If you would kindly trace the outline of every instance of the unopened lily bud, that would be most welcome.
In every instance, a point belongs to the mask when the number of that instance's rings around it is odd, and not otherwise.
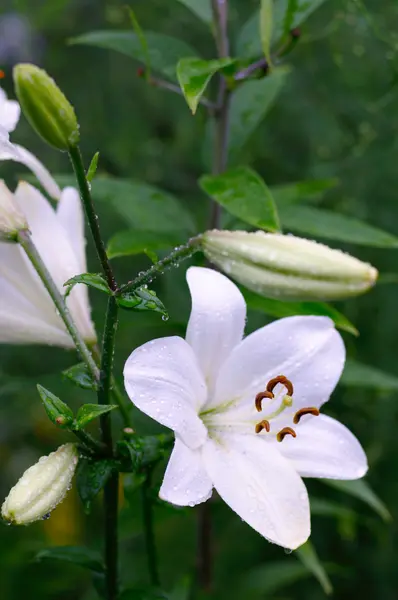
[[[19,231],[29,229],[25,218],[18,206],[13,195],[2,180],[0,180],[0,241],[16,241],[17,235]]]
[[[14,69],[13,74],[16,93],[24,114],[38,134],[48,143],[60,150],[66,151],[71,147],[77,146],[79,139],[79,127],[73,107],[51,77],[43,70],[32,64],[19,64]]]
[[[263,296],[286,300],[337,300],[360,294],[371,288],[375,283],[378,273],[375,268],[339,250],[335,250],[316,242],[291,235],[273,234],[260,231],[253,233],[242,231],[223,231],[213,230],[205,233],[203,237],[203,249],[208,259],[231,277],[251,290]]]
[[[62,501],[70,488],[72,479],[78,462],[78,453],[75,444],[68,443],[60,447],[54,452],[47,456],[41,457],[37,463],[29,468],[11,490],[2,507],[2,518],[13,524],[25,525],[44,518]]]

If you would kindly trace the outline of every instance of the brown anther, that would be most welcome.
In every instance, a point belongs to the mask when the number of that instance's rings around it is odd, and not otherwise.
[[[288,427],[284,427],[281,431],[279,431],[276,437],[278,442],[282,442],[284,438],[286,435],[290,435],[295,438],[296,438],[296,433],[292,428]]]
[[[293,419],[294,424],[298,424],[303,416],[308,414],[311,415],[315,416],[319,416],[320,413],[318,409],[314,407],[309,407],[307,408],[303,408],[297,411],[294,416]]]
[[[262,400],[266,398],[268,399],[272,399],[274,398],[274,394],[272,392],[268,391],[264,391],[257,394],[255,398],[255,406],[258,412],[262,412]]]
[[[287,391],[288,396],[293,396],[293,385],[290,380],[285,377],[284,375],[281,375],[274,378],[269,381],[266,387],[266,390],[272,393],[277,384],[281,384],[285,386]]]
[[[266,420],[262,420],[262,421],[255,425],[255,433],[257,434],[261,432],[264,428],[268,433],[270,430],[270,423]]]
[[[0,69],[0,79],[6,78],[4,77],[6,76],[4,70]]]

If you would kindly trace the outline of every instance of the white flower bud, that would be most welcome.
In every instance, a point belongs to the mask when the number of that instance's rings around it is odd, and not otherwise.
[[[260,295],[286,300],[337,300],[363,293],[374,285],[378,275],[377,270],[369,264],[361,261],[339,250],[335,250],[316,242],[291,235],[273,234],[260,231],[253,233],[242,231],[223,231],[213,230],[205,233],[203,237],[203,249],[208,259],[237,281]]]
[[[2,507],[2,518],[13,524],[25,525],[44,518],[62,501],[70,488],[72,479],[78,462],[78,453],[75,444],[69,443],[60,447],[50,455],[41,457],[37,463],[26,470],[18,482],[11,490]]]
[[[28,226],[25,218],[22,212],[19,208],[15,200],[14,196],[9,190],[5,184],[4,181],[0,180],[0,241],[11,241],[16,240],[17,233],[21,230],[28,229]]]

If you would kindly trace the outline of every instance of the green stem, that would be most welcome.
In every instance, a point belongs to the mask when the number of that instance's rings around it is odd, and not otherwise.
[[[190,257],[199,250],[202,237],[203,236],[199,235],[192,238],[185,244],[177,248],[166,257],[153,265],[146,271],[141,273],[133,280],[121,286],[119,292],[131,292],[143,286],[143,285],[151,283],[156,276],[175,266],[178,266],[181,261]]]
[[[107,447],[101,442],[99,442],[88,433],[83,430],[71,430],[77,438],[84,444],[84,446],[94,454],[99,456],[107,454]]]
[[[97,380],[99,376],[99,371],[87,346],[80,334],[72,318],[68,308],[62,295],[58,289],[52,277],[37,250],[28,231],[24,230],[18,232],[18,241],[24,250],[50,296],[58,312],[74,342],[81,359],[82,359],[88,368],[92,376]]]
[[[110,262],[108,258],[103,240],[101,234],[98,221],[98,217],[95,211],[89,184],[87,180],[81,153],[79,147],[69,147],[69,155],[76,177],[81,197],[89,224],[96,248],[97,253],[109,286],[112,291],[117,290],[117,285]]]
[[[142,486],[142,500],[143,514],[145,538],[146,545],[148,569],[152,585],[157,586],[160,582],[158,570],[157,555],[154,531],[153,518],[153,506],[150,494],[151,488],[151,473],[148,471],[145,481]]]
[[[118,525],[117,521],[118,509],[118,473],[114,471],[104,487],[105,546],[106,584],[107,600],[116,600],[118,595]],[[98,387],[98,404],[110,404],[110,399],[115,342],[118,322],[118,307],[116,299],[113,295],[108,298],[108,303],[103,337],[100,376]],[[109,455],[113,455],[112,427],[110,412],[100,417],[102,440],[106,446]]]

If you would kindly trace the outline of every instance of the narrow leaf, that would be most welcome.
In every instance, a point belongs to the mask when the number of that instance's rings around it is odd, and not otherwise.
[[[320,560],[313,545],[309,540],[304,545],[300,546],[295,552],[301,562],[314,576],[319,582],[325,594],[329,595],[333,593],[333,588],[325,569]]]
[[[79,461],[76,474],[76,480],[78,492],[87,514],[90,511],[92,502],[97,495],[102,489],[115,468],[115,462],[109,459],[100,460],[94,461],[87,458],[81,458]]]
[[[118,407],[115,405],[109,405],[89,404],[85,404],[80,407],[77,413],[76,418],[76,428],[79,429],[83,428],[90,422],[96,418],[109,412]]]
[[[329,486],[339,490],[361,500],[374,510],[385,522],[390,521],[392,517],[389,511],[383,502],[378,497],[370,487],[368,483],[363,479],[344,481],[328,479],[323,479],[322,481]]]
[[[168,314],[165,307],[154,291],[143,287],[143,288],[130,292],[124,292],[120,295],[117,296],[117,302],[120,307],[137,311],[152,311],[160,313],[167,318]]]
[[[56,396],[40,385],[37,385],[37,388],[49,419],[56,425],[61,428],[67,428],[74,422],[74,416],[72,411],[67,404],[66,404]]]
[[[331,179],[317,180],[306,180],[293,183],[284,184],[273,186],[270,188],[275,200],[277,206],[295,204],[305,201],[309,201],[313,202],[321,199],[325,192],[335,187],[340,181],[336,178],[329,178]]]
[[[311,207],[297,206],[280,206],[279,211],[281,220],[283,227],[293,231],[302,233],[313,236],[367,246],[391,248],[398,248],[398,238],[392,234],[376,228],[351,216],[347,216],[323,209]]]
[[[210,26],[213,18],[211,4],[211,0],[176,0],[185,6],[194,14],[205,23]]]
[[[372,389],[391,391],[398,391],[398,377],[368,365],[366,365],[352,359],[347,359],[342,377],[340,381],[341,384],[352,387],[362,387]]]
[[[108,243],[107,252],[109,258],[128,256],[157,251],[177,246],[183,242],[187,237],[178,232],[174,232],[166,233],[130,229],[119,232],[112,237]]]
[[[331,305],[323,302],[295,302],[293,301],[285,302],[275,299],[265,298],[250,291],[245,288],[242,291],[247,304],[250,309],[262,312],[271,316],[280,318],[297,315],[312,315],[327,316],[333,320],[338,328],[354,335],[358,335],[358,331],[352,323],[341,313]]]
[[[260,36],[262,47],[263,52],[269,66],[272,67],[271,54],[271,44],[273,24],[273,0],[261,0],[260,13]]]
[[[301,564],[294,560],[286,559],[282,561],[273,561],[248,571],[241,582],[240,588],[242,589],[241,598],[245,598],[245,593],[249,592],[256,594],[256,598],[271,597],[272,594],[309,576],[308,570]]]
[[[317,498],[311,497],[310,502],[312,515],[341,518],[355,520],[356,518],[356,513],[352,510],[343,505],[327,500],[323,498]]]
[[[217,60],[211,60],[207,61],[199,59],[195,57],[191,58],[184,58],[179,61],[177,65],[177,78],[187,103],[194,115],[200,100],[210,80],[214,74],[221,70],[225,70],[225,68],[232,65],[235,61],[229,58],[224,58]]]
[[[262,179],[256,172],[247,167],[238,167],[220,175],[204,175],[199,182],[202,189],[229,212],[244,221],[254,226],[274,232],[279,231],[279,221],[274,201],[271,192]]]
[[[75,365],[64,371],[63,371],[62,375],[69,380],[82,389],[97,390],[97,382],[93,378],[87,367],[84,363],[79,363]]]
[[[108,285],[104,278],[100,274],[84,273],[75,276],[71,278],[64,283],[64,287],[67,287],[66,296],[70,294],[71,291],[76,284],[83,284],[93,288],[97,289],[110,295],[112,293],[108,286]]]
[[[132,26],[139,41],[141,47],[142,55],[144,59],[145,69],[145,75],[147,80],[151,79],[150,78],[151,67],[150,58],[148,44],[144,33],[132,8],[128,6],[127,8]]]
[[[88,548],[71,546],[60,546],[56,547],[51,547],[40,551],[35,555],[35,560],[39,561],[48,560],[57,560],[72,563],[95,572],[96,573],[103,573],[105,570],[99,553]]]
[[[95,176],[97,169],[99,157],[99,152],[96,152],[93,157],[89,166],[86,176],[87,182],[91,183]]]
[[[236,155],[252,134],[257,128],[271,107],[286,81],[286,77],[290,70],[286,67],[278,67],[273,70],[272,73],[260,80],[248,81],[237,89],[232,98],[230,112],[230,128],[229,149],[231,153],[231,159],[236,159]]]

